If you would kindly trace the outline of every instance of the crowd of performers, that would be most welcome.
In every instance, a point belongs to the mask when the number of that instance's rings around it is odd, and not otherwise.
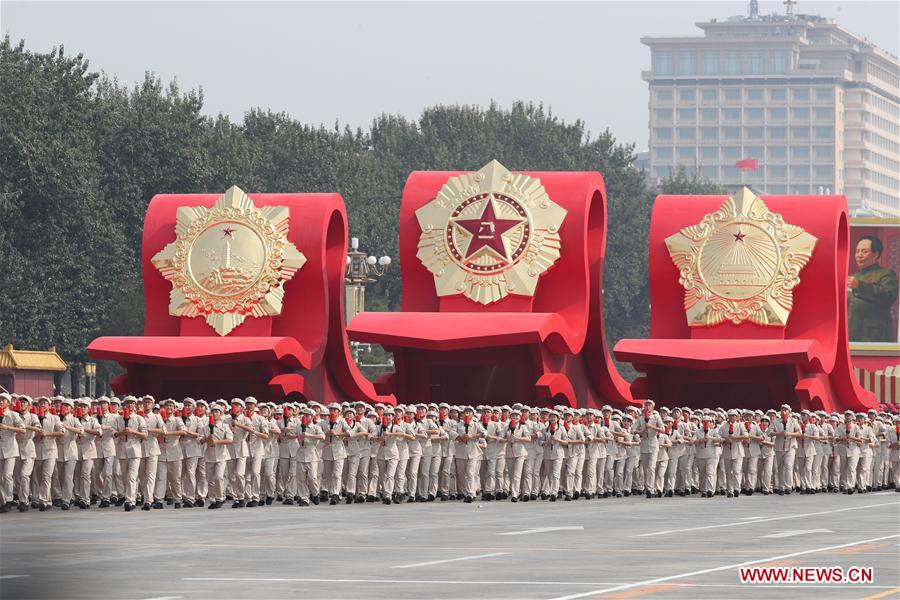
[[[125,510],[204,507],[211,509],[268,506],[276,502],[289,505],[422,502],[455,500],[562,501],[644,495],[648,498],[697,495],[701,497],[830,492],[850,494],[893,488],[900,492],[900,416],[872,410],[865,413],[794,412],[785,404],[780,411],[668,408],[656,410],[652,401],[621,411],[605,405],[601,410],[562,407],[410,405],[259,403],[252,397],[211,402],[189,398],[156,402],[153,397],[96,398],[30,397],[0,393],[0,512],[119,506]]]

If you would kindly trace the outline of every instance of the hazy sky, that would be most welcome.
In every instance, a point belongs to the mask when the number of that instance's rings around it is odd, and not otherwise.
[[[252,106],[285,111],[304,122],[367,126],[375,115],[385,112],[417,117],[424,107],[440,103],[487,104],[492,98],[505,106],[518,99],[543,102],[565,120],[583,119],[593,133],[609,127],[620,141],[636,142],[639,151],[647,146],[647,88],[639,73],[649,67],[649,49],[639,42],[643,35],[700,35],[695,22],[747,13],[748,2],[497,2],[493,3],[453,2],[19,2],[4,0],[0,6],[0,27],[15,40],[24,38],[29,49],[43,52],[64,43],[67,54],[84,53],[93,69],[102,70],[129,84],[142,79],[145,71],[154,71],[166,81],[176,77],[182,87],[203,87],[208,114],[226,113],[238,120]],[[898,1],[798,2],[795,12],[825,15],[897,55],[898,51]],[[782,2],[760,2],[762,13],[783,12]]]

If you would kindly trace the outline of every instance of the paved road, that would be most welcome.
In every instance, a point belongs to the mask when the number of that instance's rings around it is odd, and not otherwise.
[[[3,515],[0,519],[0,598],[118,599],[193,600],[328,598],[440,599],[685,598],[745,599],[898,598],[900,588],[900,493],[883,492],[849,497],[840,495],[722,498],[625,499],[560,503],[435,503],[385,507],[379,504],[308,508],[276,506],[265,508],[211,511],[200,509],[123,513],[121,509]],[[813,567],[860,565],[874,568],[874,582],[864,585],[749,586],[740,584],[737,567],[744,565]]]

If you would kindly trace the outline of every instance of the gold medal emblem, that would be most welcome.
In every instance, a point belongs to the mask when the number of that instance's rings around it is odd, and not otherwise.
[[[153,257],[152,263],[173,286],[170,295],[169,315],[189,317],[203,316],[219,335],[225,336],[249,317],[273,316],[281,313],[284,292],[283,285],[306,263],[306,258],[286,237],[289,227],[289,208],[284,206],[256,207],[251,198],[236,186],[232,186],[211,208],[196,206],[178,207],[176,217],[176,239]]]
[[[533,296],[539,276],[552,266],[559,257],[561,248],[559,229],[567,213],[550,199],[538,178],[511,173],[497,161],[492,161],[478,172],[451,177],[433,200],[415,211],[421,230],[417,256],[422,263],[433,275],[438,296],[462,295],[485,306],[511,294]]]
[[[687,227],[666,239],[666,245],[674,263],[679,270],[679,282],[685,289],[684,305],[689,326],[711,326],[727,321],[738,324],[748,321],[762,325],[784,326],[792,308],[792,290],[800,283],[799,274],[812,255],[817,239],[800,227],[785,223],[781,215],[770,212],[763,200],[744,187],[716,212],[705,215],[699,224]]]

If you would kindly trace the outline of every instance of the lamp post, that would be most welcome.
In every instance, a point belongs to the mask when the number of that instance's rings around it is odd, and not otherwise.
[[[89,363],[84,363],[84,371],[86,379],[87,396],[94,397],[96,392],[95,380],[96,374],[96,364],[88,362]]]
[[[377,258],[359,250],[359,239],[354,237],[351,242],[346,261],[347,265],[345,280],[345,316],[348,324],[357,313],[365,311],[365,287],[367,283],[376,281],[372,277],[381,277],[386,273],[391,263],[391,259],[388,255]]]

